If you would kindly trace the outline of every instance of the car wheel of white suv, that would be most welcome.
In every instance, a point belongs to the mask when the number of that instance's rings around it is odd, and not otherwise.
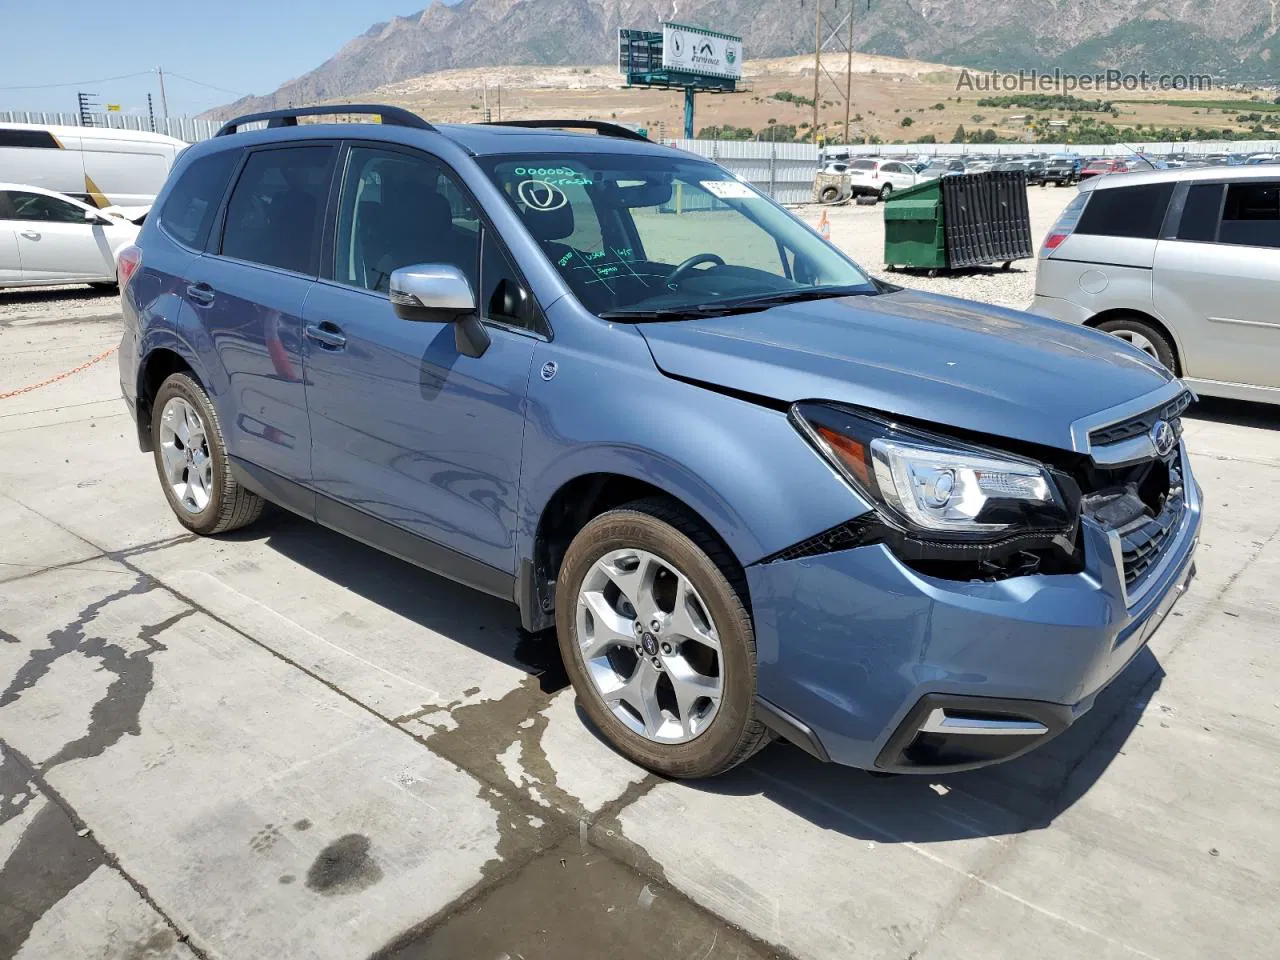
[[[1170,370],[1177,374],[1177,360],[1175,351],[1167,336],[1150,324],[1137,317],[1121,317],[1098,324],[1097,329],[1111,334],[1130,343],[1161,363]]]

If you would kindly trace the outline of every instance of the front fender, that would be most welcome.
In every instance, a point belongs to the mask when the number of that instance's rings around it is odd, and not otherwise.
[[[744,566],[857,516],[869,509],[797,433],[783,412],[665,377],[654,365],[642,338],[636,333],[625,356],[580,352],[553,342],[539,346],[533,369],[555,362],[555,379],[534,378],[530,385],[517,548],[521,559],[532,559],[539,521],[546,504],[563,485],[582,475],[608,473],[645,481],[678,499],[702,516]]]

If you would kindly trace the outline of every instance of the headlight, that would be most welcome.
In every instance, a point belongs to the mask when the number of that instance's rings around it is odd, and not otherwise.
[[[795,425],[854,488],[871,502],[886,521],[911,536],[925,540],[987,543],[1025,536],[1048,539],[1073,529],[1074,520],[1048,468],[1032,460],[975,446],[892,423],[869,414],[821,403],[803,403],[794,405],[790,414]]]

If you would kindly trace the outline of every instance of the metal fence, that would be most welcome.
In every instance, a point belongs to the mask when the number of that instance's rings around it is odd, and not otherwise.
[[[155,117],[153,127],[151,117],[132,114],[110,112],[89,114],[93,127],[157,132],[192,143],[212,137],[222,123],[218,121],[191,117]],[[74,112],[7,111],[0,110],[0,122],[74,126],[81,126],[80,115]]]
[[[811,202],[814,176],[819,164],[819,151],[815,145],[801,143],[679,139],[663,141],[670,145],[714,160],[780,203],[798,204]]]
[[[1259,140],[1255,141],[1203,141],[1139,142],[1106,145],[1077,143],[953,144],[924,144],[828,145],[825,153],[830,156],[847,154],[853,156],[989,156],[1064,153],[1073,153],[1085,156],[1132,156],[1135,151],[1162,156],[1172,154],[1192,156],[1232,153],[1280,153],[1280,140]]]

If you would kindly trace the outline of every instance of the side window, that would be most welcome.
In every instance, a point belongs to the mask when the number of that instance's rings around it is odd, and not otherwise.
[[[319,256],[320,238],[334,149],[328,144],[259,150],[251,153],[229,199],[220,252],[226,256],[302,273],[315,274]]]
[[[41,148],[58,149],[58,144],[53,135],[46,130],[28,129],[0,128],[0,147]]]
[[[1274,248],[1280,248],[1280,182],[1239,182],[1228,184],[1218,237],[1219,243]]]
[[[1174,187],[1174,182],[1167,182],[1106,189],[1096,189],[1076,228],[1077,234],[1148,239],[1154,239],[1158,236]]]
[[[8,195],[9,203],[13,211],[13,220],[50,223],[73,223],[87,225],[84,209],[59,198],[20,191],[10,191]]]
[[[486,230],[483,241],[478,300],[482,317],[499,323],[526,328],[536,328],[538,311],[536,304],[511,262],[500,241]]]
[[[1214,242],[1217,237],[1224,185],[1220,183],[1197,183],[1190,185],[1179,222],[1176,237],[1180,240],[1200,242]]]
[[[232,149],[199,158],[191,163],[183,172],[166,199],[159,216],[160,223],[169,234],[182,243],[197,250],[203,250],[227,185],[241,154],[239,150]]]
[[[387,292],[391,273],[398,268],[423,263],[450,263],[463,271],[475,290],[477,286],[478,220],[469,200],[442,164],[427,157],[365,147],[353,147],[349,152],[340,198],[334,276],[337,282],[374,291]]]

